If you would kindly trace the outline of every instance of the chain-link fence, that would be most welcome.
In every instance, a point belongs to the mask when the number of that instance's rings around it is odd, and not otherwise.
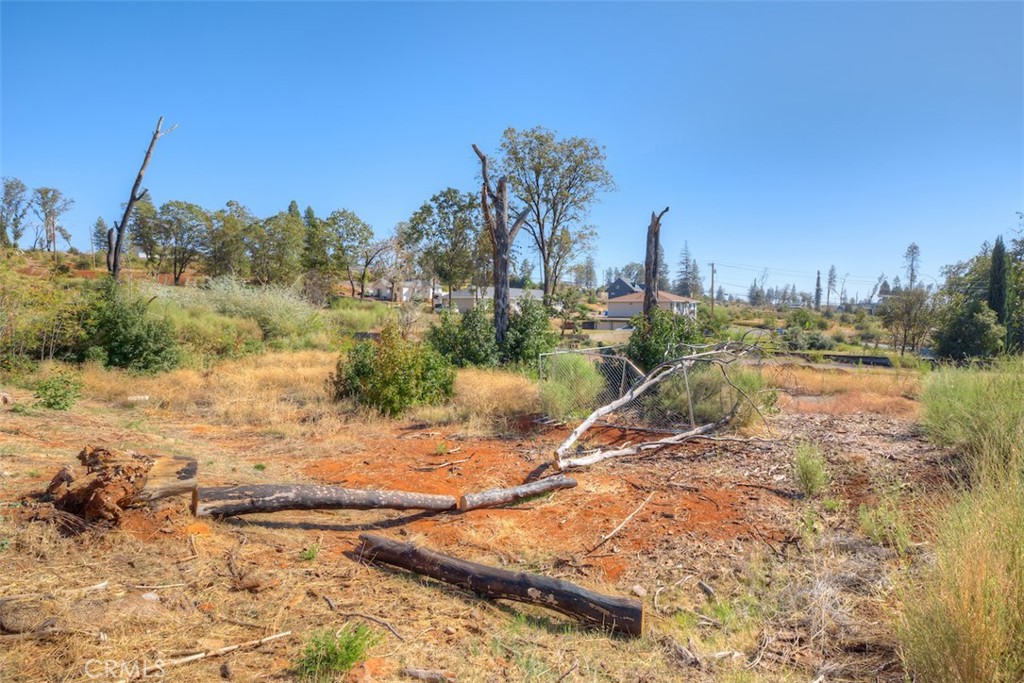
[[[669,377],[600,419],[596,424],[665,433],[674,433],[719,420],[733,409],[737,402],[748,398],[740,394],[757,392],[758,386],[743,386],[759,375],[740,372],[727,364],[733,358],[728,351],[706,355],[682,366]],[[541,402],[548,421],[562,423],[579,422],[596,410],[624,396],[647,377],[625,354],[625,346],[556,352],[542,355],[539,359],[539,379]],[[694,354],[694,348],[680,350],[679,356]]]

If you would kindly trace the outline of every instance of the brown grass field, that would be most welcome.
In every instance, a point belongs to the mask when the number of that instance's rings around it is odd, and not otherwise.
[[[191,518],[185,500],[129,511],[120,528],[78,528],[36,519],[44,507],[38,497],[56,471],[88,444],[195,457],[202,485],[303,482],[452,494],[518,484],[551,461],[552,451],[573,426],[545,427],[537,423],[538,391],[529,379],[498,371],[462,370],[451,406],[420,408],[399,421],[328,401],[326,386],[336,355],[309,351],[254,356],[206,370],[181,370],[154,377],[138,377],[87,367],[83,399],[69,412],[0,406],[0,628],[0,682],[122,680],[123,669],[107,675],[102,662],[151,664],[291,631],[288,637],[160,670],[160,681],[292,681],[303,645],[315,631],[360,623],[380,635],[363,662],[338,681],[402,681],[404,667],[447,671],[458,681],[900,681],[905,678],[889,623],[894,576],[916,559],[918,501],[942,491],[945,454],[920,437],[915,419],[921,379],[913,373],[785,367],[766,368],[768,383],[780,391],[779,411],[745,438],[695,441],[642,456],[610,460],[577,473],[578,486],[504,508],[432,515],[377,510],[286,512],[219,521]],[[483,598],[406,572],[364,564],[351,553],[366,530],[472,560],[561,578],[607,594],[641,597],[648,617],[642,639],[615,638],[544,609]],[[860,522],[859,508],[891,508],[908,527],[912,544],[904,555],[877,540]],[[813,442],[822,454],[828,479],[824,493],[811,499],[800,494],[792,464],[796,444]],[[645,436],[607,427],[587,435],[588,445],[633,442]],[[56,629],[38,638],[19,635],[14,622]],[[6,388],[18,407],[32,405],[30,391]],[[595,553],[587,552],[633,513],[627,524]]]

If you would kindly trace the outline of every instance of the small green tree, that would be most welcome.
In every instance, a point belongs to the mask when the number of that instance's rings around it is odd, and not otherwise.
[[[702,336],[695,320],[687,316],[680,316],[660,308],[652,309],[650,322],[642,315],[635,316],[630,320],[633,330],[627,348],[627,354],[643,371],[649,371],[661,363],[680,355],[680,345],[701,343]]]
[[[1004,327],[998,324],[997,314],[979,299],[974,298],[965,305],[951,304],[942,323],[935,332],[936,352],[939,357],[957,360],[991,357],[1001,352],[1006,333]]]
[[[461,315],[451,310],[441,311],[439,323],[431,328],[427,335],[427,342],[439,353],[457,366],[492,366],[498,364],[499,354],[492,324],[485,306],[478,306]]]
[[[540,354],[552,351],[557,343],[558,335],[551,327],[546,307],[541,301],[530,298],[521,298],[509,317],[509,328],[500,352],[503,363],[535,363]]]
[[[989,277],[987,301],[989,309],[995,312],[997,323],[1001,325],[1005,324],[1007,312],[1008,268],[1008,257],[1001,234],[996,240],[991,253],[991,264]]]

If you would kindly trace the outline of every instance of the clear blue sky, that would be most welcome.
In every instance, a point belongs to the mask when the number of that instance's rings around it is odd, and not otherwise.
[[[814,271],[834,264],[851,292],[866,294],[878,273],[898,274],[907,243],[920,244],[923,272],[938,278],[941,265],[972,256],[982,242],[1017,229],[1015,211],[1024,210],[1024,2],[492,3],[125,3],[2,1],[2,172],[31,186],[56,186],[77,201],[64,222],[84,250],[95,218],[117,219],[157,118],[181,127],[158,143],[145,183],[158,203],[179,198],[213,209],[235,199],[263,217],[284,209],[292,198],[323,215],[341,206],[356,211],[383,235],[444,186],[475,189],[479,168],[470,143],[495,153],[504,128],[543,125],[563,135],[590,137],[603,145],[619,191],[603,196],[590,215],[600,237],[595,256],[600,269],[643,258],[644,229],[651,211],[669,205],[662,240],[673,266],[685,239],[706,273],[713,259],[727,291],[743,295],[753,278],[769,267],[768,284],[813,289]]]

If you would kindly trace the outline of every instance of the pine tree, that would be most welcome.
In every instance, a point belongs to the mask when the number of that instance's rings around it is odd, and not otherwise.
[[[820,271],[821,270],[817,271],[815,292],[814,299],[815,310],[820,311],[821,307],[822,290],[821,283]]]
[[[98,217],[92,229],[91,236],[92,252],[105,252],[108,247],[108,226],[102,217]]]
[[[826,308],[830,307],[830,299],[831,293],[836,292],[837,280],[836,266],[832,265],[829,270],[827,280],[826,303]]]
[[[996,313],[997,324],[1004,325],[1006,321],[1007,306],[1008,262],[1006,250],[1001,236],[998,236],[991,253],[991,263],[987,298],[988,306]]]

